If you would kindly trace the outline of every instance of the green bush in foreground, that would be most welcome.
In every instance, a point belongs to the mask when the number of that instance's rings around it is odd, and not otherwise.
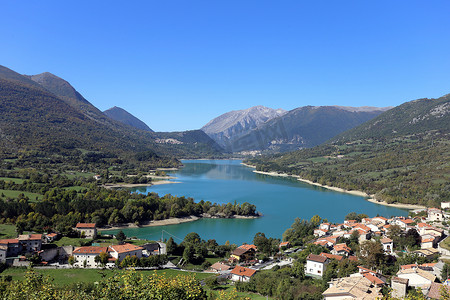
[[[5,299],[72,299],[76,300],[113,299],[187,299],[191,300],[202,299],[206,299],[206,293],[201,286],[199,281],[192,276],[184,275],[180,275],[173,277],[167,277],[154,273],[148,276],[145,276],[132,270],[120,275],[116,274],[110,278],[102,280],[92,289],[83,289],[82,284],[75,289],[71,288],[65,288],[61,289],[56,287],[47,276],[40,275],[31,270],[27,272],[24,281],[4,282],[0,282],[0,298]]]

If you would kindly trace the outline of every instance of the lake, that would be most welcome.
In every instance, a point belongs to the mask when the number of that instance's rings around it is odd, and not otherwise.
[[[375,204],[367,201],[362,197],[334,191],[324,188],[307,184],[290,177],[276,177],[254,173],[252,168],[242,165],[240,160],[183,160],[183,168],[169,173],[177,183],[136,188],[132,190],[139,193],[157,192],[161,195],[170,194],[176,196],[189,196],[198,201],[202,200],[220,203],[235,202],[242,203],[247,202],[256,205],[257,211],[262,213],[263,217],[255,219],[205,219],[174,225],[124,229],[126,235],[141,238],[157,240],[162,237],[167,239],[172,235],[178,244],[189,232],[197,232],[204,240],[215,239],[220,244],[230,241],[239,245],[245,242],[251,243],[255,234],[262,231],[268,237],[281,238],[284,231],[289,228],[296,218],[309,219],[316,214],[333,222],[343,222],[344,218],[349,212],[364,213],[371,217],[378,215],[388,217],[396,215],[407,216],[408,210]],[[116,229],[107,233],[116,233]]]

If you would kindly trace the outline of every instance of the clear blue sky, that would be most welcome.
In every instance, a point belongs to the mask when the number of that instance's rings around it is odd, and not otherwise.
[[[211,119],[225,112],[260,105],[288,110],[306,105],[394,106],[413,99],[438,97],[450,92],[450,1],[260,1],[59,1],[14,1],[0,0],[1,64],[23,74],[36,74],[47,71],[67,80],[87,99],[101,110],[116,106],[122,107],[145,122],[154,130],[163,131],[198,129]]]

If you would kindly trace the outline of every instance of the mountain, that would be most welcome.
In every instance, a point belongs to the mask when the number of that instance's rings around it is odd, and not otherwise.
[[[142,130],[153,132],[153,130],[148,127],[145,123],[128,112],[120,107],[115,106],[103,112],[105,115],[112,119],[131,126]]]
[[[329,106],[306,106],[297,108],[261,124],[252,130],[236,138],[232,139],[231,147],[233,152],[248,151],[260,151],[283,152],[296,150],[300,148],[309,148],[320,144],[328,140],[338,134],[344,131],[357,126],[375,117],[387,109],[385,108],[361,108]]]
[[[22,75],[29,79],[53,94],[83,114],[90,119],[96,122],[118,130],[122,128],[122,123],[115,121],[106,116],[96,107],[87,100],[67,81],[49,72],[45,72],[37,75]]]
[[[418,204],[433,207],[450,198],[449,188],[450,168],[450,94],[436,99],[421,99],[408,102],[391,109],[368,121],[354,128],[337,135],[326,143],[313,148],[298,150],[293,152],[254,158],[246,162],[255,165],[258,171],[273,171],[296,175],[301,178],[325,185],[337,187],[347,190],[358,190],[373,196],[377,200],[389,203]]]
[[[169,145],[157,142],[159,136],[154,133],[140,130],[113,120],[106,116],[86,100],[61,79],[49,73],[37,77],[21,75],[5,67],[0,67],[0,149],[0,157],[19,158],[26,162],[36,161],[69,162],[81,165],[89,161],[105,162],[110,161],[136,162],[140,164],[150,161],[153,166],[179,165],[174,156],[182,157],[197,158],[204,156],[220,156],[221,152],[209,145],[215,143],[208,137],[208,144],[204,139],[199,141],[191,141],[176,145]],[[191,150],[198,149],[198,153]],[[43,82],[41,86],[37,81]]]
[[[436,99],[420,99],[407,102],[384,113],[364,124],[335,137],[333,140],[338,141],[338,140],[347,141],[368,138],[393,138],[397,136],[402,136],[421,133],[431,130],[450,130],[450,103],[449,105],[450,94]]]
[[[274,109],[262,106],[257,106],[246,109],[228,112],[217,117],[212,120],[205,125],[201,129],[220,145],[228,150],[232,150],[233,139],[234,140],[247,133],[251,130],[273,118],[283,115],[286,111],[282,109]]]

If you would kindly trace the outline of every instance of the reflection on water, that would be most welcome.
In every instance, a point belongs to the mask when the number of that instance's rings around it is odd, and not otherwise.
[[[309,219],[316,214],[333,222],[342,222],[345,216],[350,212],[364,213],[370,216],[381,215],[387,217],[394,215],[408,215],[406,210],[384,206],[368,202],[361,197],[337,192],[303,183],[293,178],[275,177],[253,173],[253,169],[240,165],[241,161],[233,160],[183,160],[184,167],[169,174],[176,177],[177,184],[157,185],[150,187],[141,187],[133,190],[140,193],[156,192],[162,195],[168,194],[193,197],[197,201],[203,200],[220,203],[235,202],[241,203],[246,202],[255,204],[257,208],[264,216],[258,219],[203,219],[193,222],[176,225],[130,229],[123,230],[127,235],[151,239],[159,239],[163,229],[177,237],[182,238],[188,233],[197,231],[203,239],[216,239],[220,244],[228,240],[233,243],[240,244],[244,242],[251,243],[256,232],[263,232],[268,236],[281,238],[282,233],[293,223],[296,217]],[[168,237],[167,232],[164,237]]]

